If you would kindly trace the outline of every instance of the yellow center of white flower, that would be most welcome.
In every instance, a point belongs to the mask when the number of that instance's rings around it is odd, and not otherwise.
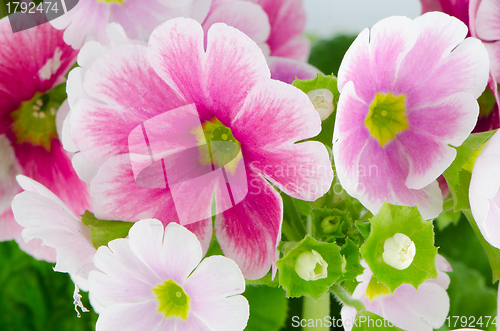
[[[365,292],[370,301],[381,295],[391,294],[390,293],[389,289],[383,284],[378,282],[379,281],[373,275],[372,277]]]
[[[166,318],[171,317],[179,317],[186,320],[189,312],[189,303],[190,299],[188,295],[184,292],[183,288],[177,284],[172,280],[167,280],[162,284],[155,288],[153,290],[157,296],[159,303],[158,311],[164,313]]]
[[[303,279],[307,281],[312,281],[328,277],[327,276],[327,270],[328,264],[322,257],[319,253],[313,250],[301,253],[298,258],[295,265],[295,270],[299,276]]]
[[[321,120],[325,120],[327,118],[332,114],[334,110],[334,106],[333,102],[334,96],[330,90],[326,89],[318,89],[316,90],[308,91],[307,95],[313,104],[320,116]]]
[[[409,237],[404,234],[396,233],[394,236],[387,239],[384,244],[384,251],[382,256],[385,263],[399,270],[403,270],[410,266],[415,256],[416,252],[416,248],[414,243]]]
[[[377,93],[374,100],[370,106],[369,111],[364,123],[369,130],[372,136],[376,138],[382,146],[395,138],[397,134],[407,129],[408,125],[405,112],[405,95],[395,96],[390,93],[386,94]]]

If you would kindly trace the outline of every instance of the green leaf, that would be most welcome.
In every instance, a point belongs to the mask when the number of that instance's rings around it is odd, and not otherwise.
[[[334,243],[327,243],[319,242],[307,235],[304,239],[286,253],[282,259],[278,260],[276,264],[279,271],[279,278],[280,286],[285,289],[287,297],[299,297],[303,295],[307,295],[313,298],[317,299],[327,292],[332,284],[335,283],[342,274],[342,268],[341,270],[342,261],[340,253],[340,248]],[[303,252],[310,252],[313,250],[320,254],[327,264],[327,277],[314,280],[307,281],[301,278],[295,270],[296,261]]]
[[[320,238],[325,241],[329,242],[333,242],[337,238],[344,238],[345,236],[342,230],[342,224],[350,224],[350,217],[348,213],[335,209],[331,209],[324,208],[320,209],[312,209],[312,227],[313,231],[312,235],[316,238]]]
[[[292,85],[300,89],[305,93],[315,90],[320,89],[327,89],[333,94],[334,98],[333,97],[334,110],[332,114],[326,119],[322,121],[322,129],[320,133],[315,137],[310,140],[318,141],[332,149],[333,131],[335,123],[335,117],[336,109],[340,94],[337,88],[337,78],[333,75],[326,76],[320,73],[318,73],[316,78],[308,80],[300,80],[296,78]]]
[[[451,193],[454,198],[454,211],[457,211],[470,208],[468,194],[470,183],[472,167],[476,157],[482,147],[486,142],[496,131],[496,130],[471,134],[462,144],[462,145],[456,148],[457,152],[457,156],[451,165],[444,171],[443,175],[446,180]]]
[[[391,205],[385,201],[378,214],[371,219],[371,231],[368,238],[360,249],[361,254],[379,282],[385,284],[391,292],[404,283],[410,284],[416,288],[428,279],[432,279],[437,277],[436,261],[437,257],[437,249],[434,245],[434,234],[432,221],[424,221],[416,207],[410,207]],[[397,233],[401,233],[409,237],[415,245],[416,249],[416,254],[410,266],[400,271],[384,262],[382,255],[384,251],[384,244],[387,239],[392,237]]]
[[[247,325],[244,330],[249,331],[279,331],[285,324],[288,308],[288,303],[283,290],[279,288],[273,288],[265,286],[247,286],[245,291],[243,294],[249,302],[250,308],[250,317]]]
[[[376,314],[369,311],[364,310],[359,312],[356,316],[355,322],[352,331],[370,331],[374,330],[381,331],[405,331],[397,327],[387,320]]]
[[[358,229],[365,239],[365,241],[368,237],[370,233],[371,225],[369,221],[356,221],[355,224]]]
[[[82,223],[91,229],[91,239],[93,244],[96,249],[101,246],[105,246],[111,241],[118,238],[124,238],[127,236],[130,229],[134,223],[132,222],[114,221],[97,219],[92,212],[87,211],[82,215]]]
[[[360,254],[358,246],[352,242],[348,237],[346,243],[342,246],[340,251],[342,258],[342,275],[337,282],[340,282],[346,280],[355,280],[358,275],[362,274],[364,269],[361,265],[359,261]]]
[[[455,212],[453,208],[454,202],[455,201],[451,198],[444,202],[443,208],[443,212],[436,218],[436,224],[439,231],[442,231],[447,227],[452,224],[457,225],[461,217],[462,213],[463,212],[459,211]]]
[[[492,271],[492,277],[493,283],[500,279],[500,249],[494,247],[487,242],[484,238],[474,219],[470,210],[465,210],[463,211],[475,233],[482,245],[488,257]]]

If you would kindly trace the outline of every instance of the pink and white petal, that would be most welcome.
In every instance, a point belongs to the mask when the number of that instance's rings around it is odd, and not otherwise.
[[[79,178],[86,183],[89,184],[94,177],[97,173],[99,167],[94,164],[87,159],[82,152],[78,152],[73,155],[72,161],[72,165]]]
[[[249,316],[249,305],[247,299],[240,295],[227,298],[200,303],[200,305],[196,304],[196,308],[194,301],[192,306],[193,312],[191,312],[209,327],[209,330],[228,331],[245,330]],[[186,329],[186,331],[191,331],[191,329]]]
[[[232,1],[223,3],[212,10],[203,23],[203,28],[206,34],[213,24],[218,23],[224,23],[241,31],[249,37],[260,46],[266,43],[269,37],[271,31],[271,27],[267,15],[261,6],[250,2],[242,1]]]
[[[310,141],[297,144],[283,148],[276,148],[272,150],[262,149],[254,151],[247,149],[244,150],[246,161],[254,170],[277,186],[281,190],[292,197],[308,201],[313,201],[322,196],[329,190],[333,177],[333,172],[328,152],[322,143]]]
[[[306,22],[306,14],[303,5],[302,0],[250,0],[253,2],[260,4],[269,17],[269,21],[271,25],[271,34],[268,40],[268,43],[272,51],[271,55],[291,58],[300,61],[306,61],[309,53],[308,43],[300,36],[304,31]]]
[[[74,212],[78,214],[83,214],[85,210],[90,208],[90,197],[88,191],[87,185],[79,179],[72,167],[70,159],[67,153],[62,147],[61,142],[57,139],[53,139],[51,143],[51,148],[49,152],[42,146],[34,146],[30,143],[16,144],[13,146],[19,163],[23,169],[23,174],[44,186],[52,192],[52,196],[57,196],[56,200],[61,199]],[[13,141],[14,137],[8,137]]]
[[[140,303],[147,301],[152,301],[154,298],[154,293],[152,290],[152,285],[137,279],[132,280],[118,279],[109,276],[97,270],[90,272],[88,281],[90,286],[90,291],[101,306],[106,307],[119,304]]]
[[[489,199],[489,205],[487,217],[481,225],[478,225],[483,235],[488,242],[495,247],[500,247],[500,240],[498,239],[500,234],[500,224],[499,220],[500,214],[500,195],[498,192],[493,199]]]
[[[155,330],[162,322],[165,318],[165,316],[158,312],[158,303],[154,301],[145,301],[147,302],[135,303],[116,304],[105,308],[100,314],[96,324],[96,331],[112,331],[135,330]]]
[[[59,203],[38,193],[26,191],[17,195],[12,202],[12,207],[15,219],[24,229],[21,235],[28,244],[32,239],[40,239],[44,245],[54,248],[57,252],[57,263],[55,267],[55,271],[66,272],[76,276],[83,266],[91,262],[94,254],[96,250],[92,244],[90,236],[90,229],[86,227],[81,223],[81,219],[66,208],[61,208]]]
[[[222,300],[228,297],[240,294],[245,291],[245,280],[240,270],[235,262],[223,256],[210,256],[203,260],[185,282],[183,287],[187,295],[193,298],[193,311],[197,311],[194,306],[199,304],[199,308],[203,309],[207,301],[217,301]]]
[[[294,60],[306,63],[307,59],[309,58],[311,45],[309,39],[306,37],[301,36],[297,36],[286,43],[272,49],[271,54],[272,56],[288,58]]]
[[[479,5],[476,15],[476,23],[475,27],[477,36],[481,39],[487,41],[494,41],[500,39],[500,3],[495,0],[482,0]]]
[[[259,47],[249,38],[241,32],[234,28],[221,23],[216,23],[209,29],[207,37],[207,49],[206,54],[207,58],[205,76],[207,95],[206,105],[214,110],[214,115],[223,123],[229,124],[237,117],[246,102],[247,97],[259,83],[268,81],[270,77],[270,72],[263,54]]]
[[[133,225],[129,233],[129,242],[131,249],[137,257],[155,273],[161,279],[172,279],[178,284],[182,286],[186,279],[200,262],[202,257],[202,249],[195,235],[181,226],[175,223],[171,223],[166,227],[164,233],[162,223],[157,220],[150,219],[148,220],[142,220]]]
[[[271,75],[271,79],[279,80],[288,84],[292,84],[296,78],[302,80],[312,79],[316,77],[317,73],[320,73],[319,69],[316,68],[309,64],[304,62],[300,62],[296,60],[275,56],[272,56],[267,58],[267,62],[270,69]]]
[[[490,66],[491,74],[497,82],[498,81],[500,80],[500,41],[495,41],[497,42],[490,42],[492,43],[487,42],[483,43],[488,53],[490,61]]]
[[[269,80],[258,84],[250,91],[237,117],[234,118],[230,125],[234,138],[248,148],[256,150],[263,148],[271,150],[275,147],[286,148],[292,146],[295,142],[315,136],[321,131],[321,121],[318,113],[307,96],[296,88],[279,81]],[[266,126],[260,125],[267,122]]]
[[[100,246],[93,258],[94,265],[108,277],[117,282],[123,283],[127,283],[131,286],[142,286],[146,283],[151,288],[163,282],[131,251],[128,239],[121,238],[110,241],[107,246]],[[123,293],[107,293],[96,291],[93,295],[101,305],[107,306],[123,302],[122,297]],[[90,290],[92,293],[92,274],[95,272],[90,272],[89,280]]]
[[[410,129],[400,133],[396,138],[399,146],[404,151],[409,162],[409,171],[407,175],[405,183],[408,188],[418,190],[423,188],[436,180],[453,161],[456,156],[456,149],[443,142],[439,141],[435,138],[424,133],[420,133]]]
[[[368,29],[364,29],[353,42],[345,54],[338,71],[338,81],[337,79],[338,88],[342,95],[344,87],[349,81],[353,82],[356,89],[361,94],[358,96],[365,104],[370,104],[378,91],[376,90],[376,86],[373,81],[373,70],[370,46],[369,41],[370,34]],[[359,70],[359,68],[363,68],[363,70]]]
[[[441,5],[439,0],[420,0],[422,7],[422,14],[427,12],[434,11],[443,11],[443,9]]]
[[[413,28],[413,21],[406,17],[397,16],[384,19],[375,24],[370,31],[370,51],[373,79],[378,93],[386,93],[394,91],[394,85],[397,81],[396,78],[402,61],[414,45],[418,37],[417,30]],[[358,92],[358,88],[359,80],[353,80]],[[362,99],[368,102],[372,101],[368,99]]]
[[[427,330],[431,331],[442,326],[448,314],[450,306],[450,301],[446,290],[437,284],[431,283],[423,283],[416,291],[412,286],[405,284],[396,289],[393,295],[383,298],[382,310],[384,317],[399,327],[409,331],[422,331]]]
[[[187,103],[199,102],[204,100],[206,95],[205,86],[207,78],[205,76],[205,70],[206,55],[204,51],[204,34],[201,26],[195,21],[191,19],[181,18],[177,18],[168,21],[156,28],[151,35],[148,47],[148,58],[151,65],[159,76],[175,91],[185,99]]]
[[[43,241],[39,239],[33,239],[27,242],[19,235],[15,240],[21,250],[30,255],[34,258],[41,261],[45,261],[49,263],[56,263],[57,259],[57,251],[53,248],[49,246],[43,244]],[[56,271],[61,271],[57,270],[53,269]]]
[[[280,236],[283,208],[281,197],[267,182],[252,172],[248,178],[249,193],[244,200],[232,208],[216,216],[215,225],[215,232],[219,243],[224,255],[234,260],[238,265],[246,279],[257,279],[263,277],[268,271],[274,261],[277,238]]]
[[[426,134],[453,146],[460,146],[473,130],[477,120],[479,112],[479,107],[475,98],[470,93],[460,92],[443,98],[435,103],[424,106],[407,108],[406,113],[407,119],[411,131],[415,131],[419,134]],[[446,122],[446,125],[441,125]]]
[[[353,326],[352,322],[356,320],[357,311],[355,308],[350,306],[344,305],[341,310],[341,318],[343,322],[343,326],[345,331],[351,331],[353,327]]]
[[[88,99],[82,99],[73,107],[71,117],[71,129],[74,140],[89,160],[98,165],[111,155],[128,152],[128,136],[132,129],[146,120],[167,111],[184,105],[184,103],[155,73],[149,64],[146,55],[147,49],[140,45],[121,45],[113,49],[97,60],[87,72],[85,76],[84,87],[89,96],[100,101],[99,103]]]
[[[22,172],[22,170],[15,156],[14,149],[13,149],[9,140],[5,135],[0,135],[0,214],[10,208],[11,201],[20,190],[19,186],[16,181],[16,175]]]
[[[397,78],[394,93],[401,95],[406,95],[406,106],[410,108],[419,105],[427,105],[450,95],[460,92],[471,93],[476,99],[482,94],[488,80],[489,64],[487,53],[481,42],[474,38],[463,39],[467,33],[467,27],[457,19],[441,13],[432,12],[424,15],[414,20],[414,24],[419,30],[419,37],[415,45],[402,62]],[[423,67],[421,63],[427,63]]]

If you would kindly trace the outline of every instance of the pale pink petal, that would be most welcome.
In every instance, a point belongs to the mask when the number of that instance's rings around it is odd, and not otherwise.
[[[450,301],[446,290],[437,284],[431,283],[424,283],[416,290],[410,285],[404,284],[395,290],[394,294],[383,298],[382,309],[382,315],[397,326],[409,331],[431,331],[442,326],[448,314],[450,306]]]
[[[244,33],[261,47],[265,44],[265,48],[269,49],[266,43],[270,35],[271,27],[267,15],[259,5],[244,1],[232,1],[223,3],[210,12],[203,24],[203,28],[205,32],[215,23],[224,23],[237,29]]]
[[[257,279],[263,277],[268,271],[274,261],[277,238],[281,230],[282,212],[283,207],[281,197],[270,185],[254,173],[250,173],[248,180],[249,193],[244,200],[234,207],[218,215],[215,221],[215,232],[222,250],[226,256],[234,260],[238,265],[247,279]]]
[[[438,0],[420,0],[422,7],[422,14],[427,12],[434,11],[443,11],[442,7],[440,3],[442,1]]]
[[[500,80],[500,41],[496,41],[498,42],[493,42],[489,43],[487,42],[483,43],[488,53],[490,61],[490,67],[491,73],[495,80],[498,81]]]
[[[302,80],[313,79],[320,71],[316,68],[307,63],[291,59],[280,57],[275,56],[267,57],[267,62],[271,72],[271,79],[279,80],[288,84],[291,84],[296,78]]]
[[[83,181],[89,184],[96,174],[99,168],[85,157],[83,153],[78,152],[73,155],[72,161],[72,165],[79,178]]]
[[[493,0],[482,0],[479,5],[476,15],[475,27],[477,35],[480,39],[488,41],[495,41],[500,39],[500,2]]]
[[[205,302],[204,306],[196,309],[193,301],[193,314],[205,323],[209,328],[209,330],[225,331],[242,330],[246,327],[249,316],[249,305],[247,299],[240,295],[229,297],[229,298],[218,300],[214,300],[209,302]],[[193,329],[186,329],[186,331],[190,331]]]
[[[270,150],[274,147],[291,147],[295,142],[315,136],[321,131],[321,121],[319,115],[307,96],[292,86],[278,81],[269,80],[256,85],[249,94],[237,117],[232,122],[230,126],[235,139],[247,147],[257,151],[262,148]]]
[[[130,303],[118,304],[107,307],[100,313],[96,326],[96,331],[113,331],[134,330],[156,330],[156,328],[166,317],[160,312],[158,312],[158,303],[154,301],[147,301],[140,303]]]
[[[222,256],[211,256],[204,259],[184,283],[184,289],[187,295],[193,297],[193,310],[197,312],[196,305],[200,304],[200,309],[206,305],[205,300],[218,301],[234,295],[240,294],[245,291],[245,281],[241,272],[235,262]],[[179,250],[180,248],[175,248]]]
[[[311,45],[309,39],[303,36],[299,36],[290,40],[286,43],[272,49],[271,52],[272,56],[289,58],[293,60],[304,62],[309,58]]]
[[[44,244],[42,240],[38,239],[33,239],[26,243],[22,236],[18,236],[15,240],[21,250],[30,255],[34,258],[41,261],[45,261],[49,263],[56,263],[57,259],[57,251],[53,248]],[[60,271],[62,270],[57,270],[53,269],[56,271]]]
[[[7,241],[12,240],[20,236],[23,229],[24,228],[18,224],[15,220],[10,206],[4,212],[0,214],[0,241]]]
[[[8,209],[10,209],[10,205],[13,198],[20,190],[15,178],[16,175],[22,172],[22,170],[15,156],[14,151],[8,138],[4,135],[0,135],[0,214],[1,214]],[[0,239],[7,234],[0,231]]]
[[[128,136],[131,130],[146,120],[164,112],[178,107],[184,104],[178,96],[155,74],[146,57],[147,50],[144,46],[136,45],[121,45],[113,49],[97,60],[87,72],[85,76],[84,87],[88,95],[99,102],[88,99],[80,99],[71,110],[71,129],[73,138],[80,149],[93,164],[100,165],[110,156],[128,152]]]
[[[137,257],[157,275],[161,279],[171,279],[181,286],[194,269],[200,263],[202,256],[202,249],[195,235],[178,224],[171,223],[166,227],[164,233],[162,223],[157,220],[149,219],[151,220],[142,220],[134,225],[129,232],[129,242],[131,249]]]

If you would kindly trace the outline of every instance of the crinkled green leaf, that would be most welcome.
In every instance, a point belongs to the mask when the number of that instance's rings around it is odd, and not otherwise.
[[[371,226],[369,221],[356,221],[355,225],[363,236],[365,240],[367,239],[370,233],[370,230]]]
[[[462,145],[456,148],[457,152],[457,156],[451,165],[444,171],[443,175],[446,180],[451,193],[454,198],[454,211],[457,211],[470,208],[468,193],[469,189],[473,162],[479,151],[486,142],[497,130],[471,134],[462,144]]]
[[[114,221],[97,219],[94,214],[86,210],[82,217],[82,223],[91,229],[91,239],[94,246],[96,248],[107,245],[111,241],[118,238],[124,238],[127,236],[130,229],[134,223],[132,222]]]
[[[434,234],[432,221],[424,221],[416,207],[411,207],[391,205],[385,201],[378,214],[371,219],[371,231],[369,237],[361,247],[360,252],[374,274],[378,281],[387,286],[391,292],[404,283],[410,284],[416,288],[428,279],[432,279],[437,277],[436,263],[437,255],[437,249],[434,245]],[[392,237],[397,233],[402,233],[409,237],[414,243],[416,247],[416,254],[410,266],[403,270],[399,270],[391,266],[384,262],[382,255],[384,251],[384,244],[387,239]]]
[[[331,209],[323,208],[321,209],[313,209],[311,214],[312,218],[312,222],[313,236],[316,238],[321,238],[323,241],[332,242],[337,238],[344,238],[345,236],[342,231],[342,225],[345,223],[349,224],[350,218],[349,213],[335,209]]]
[[[359,312],[356,316],[355,322],[352,331],[371,331],[375,330],[380,331],[405,331],[395,326],[387,320],[376,314],[369,311],[364,310]]]
[[[299,297],[305,295],[315,298],[319,298],[328,291],[331,285],[337,281],[342,274],[340,249],[338,245],[334,243],[329,243],[319,242],[308,235],[294,247],[288,250],[284,257],[276,262],[279,272],[279,278],[280,286],[285,289],[287,297]],[[300,254],[312,250],[318,252],[327,263],[327,277],[320,279],[307,281],[301,278],[295,270],[295,264]]]
[[[364,268],[361,266],[359,258],[360,258],[359,247],[347,238],[345,244],[341,248],[340,254],[342,258],[342,275],[337,282],[341,282],[345,280],[355,280],[357,276],[363,273]]]
[[[286,320],[288,308],[288,303],[283,290],[279,288],[273,288],[265,286],[247,286],[243,295],[246,297],[249,302],[250,308],[250,316],[245,331],[279,331],[284,325]]]
[[[337,105],[340,95],[340,94],[337,88],[337,78],[333,75],[326,76],[320,73],[318,73],[316,78],[308,80],[300,80],[296,78],[292,85],[300,89],[305,93],[315,90],[320,89],[327,89],[332,92],[333,96],[334,96],[333,100],[334,110],[332,114],[326,119],[322,121],[322,129],[320,133],[315,137],[309,140],[318,141],[331,148],[332,146],[333,133],[333,129],[335,124],[335,117]]]

